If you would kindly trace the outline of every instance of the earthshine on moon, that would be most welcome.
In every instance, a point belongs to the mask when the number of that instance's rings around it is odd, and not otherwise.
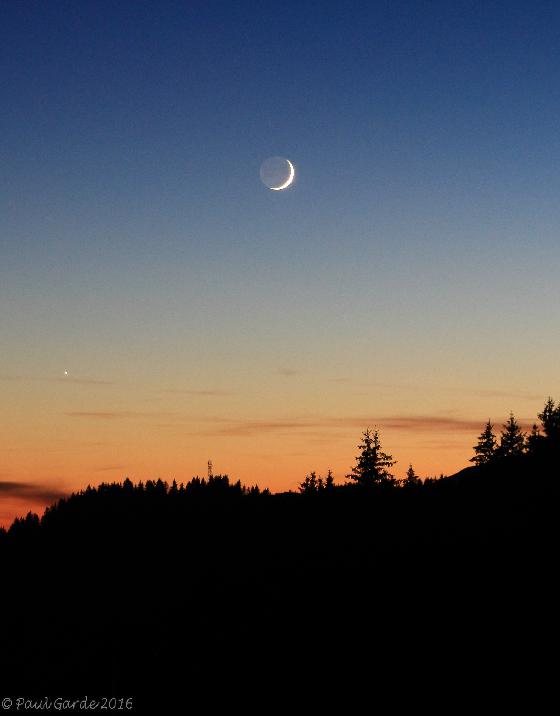
[[[288,188],[293,183],[295,176],[295,168],[291,161],[282,157],[271,157],[263,161],[260,168],[260,177],[263,184],[273,191],[280,191]]]

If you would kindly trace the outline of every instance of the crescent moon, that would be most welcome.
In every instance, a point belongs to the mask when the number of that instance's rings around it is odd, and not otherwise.
[[[290,161],[290,160],[286,159],[287,164],[288,163],[290,171],[289,177],[287,179],[283,184],[277,187],[270,187],[271,190],[278,191],[285,189],[290,186],[294,179],[295,175],[295,171],[294,167]]]

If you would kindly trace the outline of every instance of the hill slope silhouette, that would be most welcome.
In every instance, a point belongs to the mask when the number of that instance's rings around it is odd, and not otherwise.
[[[543,438],[532,451],[464,469],[454,476],[410,486],[348,484],[306,494],[271,494],[218,476],[181,485],[161,482],[104,484],[55,503],[41,519],[31,513],[0,537],[0,553],[4,572],[1,674],[4,689],[30,694],[100,694],[135,697],[137,708],[159,714],[203,700],[209,710],[222,701],[246,704],[259,693],[261,707],[294,691],[316,703],[338,685],[350,695],[365,690],[373,710],[388,696],[396,707],[402,698],[433,698],[455,683],[455,697],[490,682],[497,695],[536,666],[545,682],[549,663],[544,650],[556,609],[555,573],[558,556],[559,441]]]

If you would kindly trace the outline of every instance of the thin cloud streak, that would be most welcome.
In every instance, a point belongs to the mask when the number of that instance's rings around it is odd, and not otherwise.
[[[323,430],[335,430],[362,429],[369,427],[385,430],[393,430],[419,432],[465,432],[477,434],[483,429],[486,419],[471,419],[449,414],[429,415],[364,416],[334,417],[318,416],[255,420],[238,420],[222,416],[203,417],[178,412],[106,411],[78,411],[66,413],[67,417],[97,420],[119,420],[152,419],[157,420],[153,427],[170,427],[187,422],[212,424],[209,429],[191,432],[190,435],[209,436],[233,436],[246,437],[266,433],[284,433],[288,434],[299,432],[308,436]],[[522,429],[529,429],[535,421],[534,419],[517,419]],[[495,422],[495,426],[498,430],[503,422]]]
[[[485,390],[481,389],[479,390],[469,391],[480,397],[498,397],[529,400],[546,400],[546,397],[541,394],[528,393],[523,391],[513,391],[491,390]]]
[[[159,419],[164,418],[170,419],[175,418],[179,420],[192,419],[180,413],[155,412],[133,411],[72,411],[65,413],[66,417],[89,419],[111,420],[120,419],[153,418]]]
[[[322,429],[336,430],[352,428],[362,429],[368,426],[382,429],[408,431],[479,432],[485,421],[447,416],[355,416],[343,418],[331,418],[327,417],[268,420],[259,420],[233,421],[230,425],[217,429],[205,431],[198,434],[249,437],[263,433],[277,432],[282,433],[301,432],[308,435],[310,430],[315,431]]]
[[[29,483],[10,481],[0,481],[0,495],[5,498],[8,497],[13,499],[30,500],[49,503],[54,502],[65,496],[65,493],[55,487],[33,483]]]
[[[63,383],[67,383],[83,385],[114,385],[113,381],[100,380],[96,379],[84,378],[61,377],[61,378],[52,379],[48,379],[49,382]]]
[[[234,394],[229,391],[214,389],[163,389],[162,392],[165,393],[178,394],[182,394],[194,396],[207,397],[214,397],[229,396]]]
[[[149,418],[149,419],[173,421],[177,424],[183,422],[204,422],[219,423],[230,422],[232,419],[219,416],[204,417],[182,412],[154,411],[143,411],[127,410],[119,411],[105,410],[103,411],[72,411],[64,413],[67,417],[84,419],[105,420],[129,420]],[[160,423],[160,425],[171,425],[175,423]]]
[[[133,413],[119,412],[111,412],[93,411],[89,412],[85,411],[81,411],[77,412],[69,412],[64,415],[75,418],[111,419],[133,417],[138,414]]]
[[[293,377],[301,374],[301,371],[299,370],[288,368],[280,368],[277,373],[285,377]]]
[[[420,382],[414,384],[381,382],[383,381],[365,382],[343,377],[337,378],[330,378],[328,382],[335,383],[354,383],[364,387],[368,387],[383,390],[398,390],[422,392],[425,391],[441,391],[447,393],[474,395],[479,397],[498,398],[507,398],[533,401],[538,400],[545,401],[547,396],[543,394],[538,394],[530,392],[516,390],[482,389],[456,386],[427,384]]]
[[[66,383],[82,385],[114,385],[113,381],[109,381],[85,377],[83,378],[67,376],[54,378],[38,377],[15,375],[0,375],[0,381],[13,382],[34,382],[57,383]]]

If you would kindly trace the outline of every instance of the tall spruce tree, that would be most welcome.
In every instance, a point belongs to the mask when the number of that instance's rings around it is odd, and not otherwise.
[[[346,477],[363,486],[367,486],[385,484],[394,484],[394,477],[388,470],[396,463],[390,455],[382,451],[378,430],[372,431],[368,428],[363,434],[363,438],[362,443],[357,447],[362,451],[356,458],[356,463],[351,472]]]
[[[521,432],[520,428],[512,412],[507,422],[503,425],[503,429],[501,433],[500,444],[496,453],[498,457],[505,458],[522,454],[525,447],[525,434]]]
[[[556,441],[560,440],[560,402],[556,407],[553,399],[549,397],[545,404],[543,411],[538,416],[538,417],[542,424],[546,437]]]
[[[301,493],[306,494],[313,494],[319,491],[322,487],[322,479],[317,477],[316,471],[312,471],[309,475],[306,475],[305,479],[299,484],[298,488]]]
[[[543,438],[537,425],[534,424],[529,435],[527,436],[526,441],[526,448],[527,452],[533,454],[538,451],[540,445],[543,439]]]
[[[298,486],[299,492],[306,494],[311,494],[320,492],[334,488],[334,477],[331,469],[328,469],[327,475],[324,478],[320,476],[314,471],[310,472]]]
[[[405,480],[404,478],[403,484],[405,487],[409,487],[421,484],[421,480],[416,474],[411,463],[407,470]]]
[[[480,465],[490,463],[495,458],[496,454],[497,444],[496,437],[493,430],[493,426],[489,418],[484,430],[479,437],[477,445],[473,448],[476,455],[470,460],[477,465]]]

